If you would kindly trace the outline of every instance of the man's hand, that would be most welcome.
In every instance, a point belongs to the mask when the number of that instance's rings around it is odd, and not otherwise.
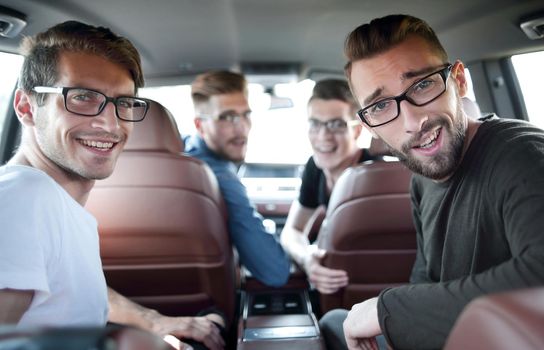
[[[109,315],[109,320],[116,323],[130,325],[138,327],[153,333],[158,336],[163,337],[171,335],[186,339],[193,339],[202,343],[211,350],[217,350],[222,349],[225,345],[218,328],[213,322],[217,323],[224,327],[225,326],[223,318],[219,315],[211,313],[201,317],[171,317],[165,316],[156,311],[135,303],[108,287]],[[187,349],[187,345],[180,342],[180,349]],[[170,344],[173,345],[170,341],[166,341]],[[170,336],[168,339],[172,340]]]
[[[378,298],[375,297],[353,306],[343,324],[344,333],[348,347],[348,349],[365,349],[378,350],[378,346],[375,337],[382,333],[378,320],[377,305]]]
[[[223,320],[220,316],[211,314],[201,317],[170,317],[155,313],[152,320],[152,332],[163,337],[168,335],[172,335],[182,339],[192,339],[201,342],[210,350],[220,350],[224,348],[225,344],[220,334],[219,328],[211,321]],[[183,346],[179,348],[185,349]]]
[[[348,276],[346,271],[333,269],[322,266],[320,261],[326,254],[325,250],[321,249],[313,249],[315,250],[308,251],[308,253],[304,260],[304,269],[310,282],[320,293],[327,294],[332,294],[348,284]]]

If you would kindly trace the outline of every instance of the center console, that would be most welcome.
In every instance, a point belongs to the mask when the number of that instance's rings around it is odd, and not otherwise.
[[[267,350],[277,350],[289,348],[296,349],[325,349],[325,345],[320,333],[316,318],[312,311],[312,307],[307,290],[303,286],[307,287],[306,278],[303,274],[293,273],[287,285],[279,289],[270,289],[251,279],[246,279],[244,294],[242,300],[242,316],[239,321],[238,328],[238,339],[237,349],[246,350],[260,349]]]

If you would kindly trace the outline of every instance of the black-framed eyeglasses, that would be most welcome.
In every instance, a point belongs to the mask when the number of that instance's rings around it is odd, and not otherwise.
[[[53,93],[62,94],[64,98],[64,105],[66,110],[77,115],[92,117],[99,115],[104,109],[109,102],[114,103],[116,115],[120,120],[131,122],[138,122],[144,119],[149,107],[149,102],[145,99],[129,96],[109,97],[100,92],[91,89],[76,87],[51,87],[37,86],[32,89],[38,93]]]
[[[211,119],[217,121],[230,124],[238,124],[242,121],[249,122],[251,121],[251,117],[252,111],[246,111],[242,113],[237,113],[233,111],[225,111],[216,116],[214,116],[207,114],[199,114],[199,118],[207,119]]]
[[[453,65],[448,63],[446,66],[416,81],[401,94],[397,96],[382,99],[358,111],[357,114],[362,121],[371,127],[381,126],[394,120],[400,115],[400,102],[404,100],[416,106],[423,106],[430,103],[442,95],[446,91],[447,85],[447,81]]]
[[[352,126],[361,123],[357,120],[352,120],[348,121],[348,122],[341,118],[335,118],[324,122],[319,120],[315,118],[309,118],[308,123],[309,133],[318,133],[323,126],[328,132],[337,134],[338,133],[343,133],[347,131],[348,125]]]

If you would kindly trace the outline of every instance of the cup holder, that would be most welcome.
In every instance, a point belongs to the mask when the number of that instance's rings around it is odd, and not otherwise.
[[[266,293],[255,294],[251,296],[249,305],[248,316],[265,315],[296,314],[303,314],[308,312],[303,297],[300,293],[296,293],[275,293],[274,294]]]

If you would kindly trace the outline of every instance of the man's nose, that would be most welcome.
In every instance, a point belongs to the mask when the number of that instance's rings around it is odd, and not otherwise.
[[[328,128],[326,124],[320,124],[317,131],[317,136],[324,138],[326,138],[334,134],[333,133],[329,128]]]
[[[428,119],[428,115],[425,109],[421,107],[416,106],[405,100],[400,102],[400,117],[402,118],[404,127],[406,132],[410,133],[414,133],[419,132],[424,124]]]
[[[106,131],[111,132],[116,131],[119,127],[119,120],[116,115],[116,106],[112,101],[108,101],[105,106],[101,113],[93,118],[93,127],[100,128]]]
[[[235,120],[233,124],[235,128],[243,131],[247,131],[248,132],[251,128],[251,119],[244,117],[240,116]]]

